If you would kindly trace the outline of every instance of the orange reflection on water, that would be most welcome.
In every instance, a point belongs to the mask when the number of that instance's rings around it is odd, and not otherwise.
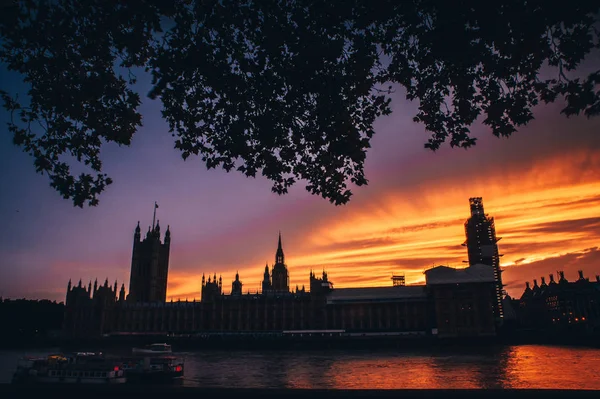
[[[511,346],[507,366],[507,388],[531,388],[554,389],[558,388],[571,389],[600,389],[600,381],[597,377],[600,366],[600,350],[587,348],[557,347],[550,347],[542,345]]]
[[[370,355],[366,358],[346,358],[336,362],[326,375],[330,378],[334,389],[459,389],[502,388],[502,373],[490,378],[494,373],[487,372],[491,364],[480,354],[458,354],[441,352],[433,354],[417,353],[399,353],[386,354],[377,353]],[[495,353],[490,358],[495,373],[499,370],[494,365],[500,357]]]
[[[333,388],[338,389],[386,389],[409,388],[423,388],[436,385],[435,371],[429,359],[419,356],[412,356],[410,360],[397,357],[383,357],[376,355],[367,359],[353,358],[347,358],[334,364],[332,368],[325,374],[332,382]]]
[[[442,348],[424,348],[412,350],[402,350],[394,349],[374,351],[293,351],[188,353],[186,357],[186,370],[185,385],[200,385],[206,387],[267,388],[338,389],[483,389],[493,388],[558,389],[600,389],[600,381],[596,377],[600,363],[600,350],[596,349],[534,345],[521,346]]]

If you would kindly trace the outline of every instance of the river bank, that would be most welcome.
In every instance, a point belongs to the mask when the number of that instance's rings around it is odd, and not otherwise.
[[[316,350],[391,349],[443,347],[480,347],[504,345],[556,345],[600,348],[600,335],[578,331],[571,332],[546,330],[504,329],[498,335],[485,337],[441,338],[435,335],[419,334],[415,333],[399,335],[392,333],[363,334],[359,332],[345,335],[325,334],[285,334],[277,332],[232,333],[228,332],[208,332],[185,335],[181,334],[176,335],[163,333],[155,333],[117,334],[100,337],[84,337],[70,338],[58,335],[46,336],[42,335],[30,336],[0,336],[0,349],[30,349],[56,347],[72,350],[105,350],[109,348],[129,348],[159,342],[166,342],[176,350],[201,350],[205,351],[216,350],[265,350],[269,349]]]
[[[545,399],[564,398],[576,399],[581,398],[594,398],[598,397],[598,391],[586,390],[484,390],[449,390],[445,389],[395,390],[324,390],[294,389],[245,389],[225,388],[221,389],[181,387],[145,386],[68,386],[64,385],[19,387],[8,384],[0,384],[0,397],[6,398],[29,397],[53,397],[118,398],[151,397],[204,398],[213,397],[217,398],[228,397],[259,397],[263,399],[270,398],[309,398],[313,399],[324,398],[328,399],[345,398],[349,399],[358,398],[411,398],[446,399],[450,396],[459,397],[464,399],[485,397],[490,399],[510,397],[512,399],[545,397]]]
[[[98,350],[110,348],[129,348],[159,342],[165,342],[171,344],[175,350],[263,350],[268,349],[329,350],[427,348],[432,347],[479,347],[505,345],[561,345],[600,348],[600,337],[593,335],[571,334],[561,334],[537,331],[514,331],[493,337],[459,338],[440,338],[433,336],[356,336],[348,337],[308,336],[283,336],[275,334],[206,334],[202,336],[170,336],[166,334],[142,335],[129,335],[89,338],[39,337],[23,339],[16,337],[0,339],[0,349],[29,349],[57,347],[73,350]]]

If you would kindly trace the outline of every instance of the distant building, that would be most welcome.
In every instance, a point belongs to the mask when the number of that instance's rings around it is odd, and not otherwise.
[[[168,228],[161,243],[159,222],[150,227],[145,239],[141,241],[139,221],[135,228],[129,294],[126,298],[124,283],[118,293],[116,281],[112,288],[106,280],[103,286],[83,287],[81,282],[74,288],[69,280],[67,292],[64,329],[66,334],[72,336],[90,336],[106,334],[175,333],[186,334],[209,333],[300,332],[310,330],[342,330],[346,333],[360,335],[381,333],[431,335],[442,337],[460,337],[489,336],[495,334],[494,312],[503,310],[497,301],[497,290],[501,285],[493,220],[484,215],[480,199],[471,199],[472,215],[465,225],[471,265],[463,270],[440,265],[425,272],[426,281],[424,285],[405,286],[404,274],[392,276],[393,286],[362,288],[334,288],[325,269],[319,277],[310,270],[308,292],[304,286],[290,290],[288,268],[285,262],[281,233],[279,234],[274,265],[265,265],[261,292],[243,292],[243,285],[238,272],[231,284],[231,293],[225,294],[222,276],[201,276],[200,301],[165,301],[171,236]]]
[[[289,275],[284,256],[281,239],[281,233],[279,233],[278,245],[275,257],[275,264],[273,265],[271,273],[269,273],[268,263],[265,267],[262,284],[262,292],[265,293],[271,292],[276,293],[287,293],[290,291],[289,286]]]
[[[271,290],[274,292],[286,293],[290,291],[289,286],[289,276],[287,267],[284,260],[284,255],[282,247],[281,237],[281,233],[279,233],[278,243],[278,247],[276,253],[275,263],[272,269],[271,277]]]
[[[82,285],[81,279],[77,286],[72,286],[71,281],[68,282],[66,299],[65,304],[65,313],[63,321],[63,331],[70,333],[74,332],[79,336],[95,335],[102,331],[112,328],[117,311],[116,305],[123,305],[125,301],[125,288],[123,283],[119,294],[117,297],[117,282],[115,281],[114,286],[110,286],[107,278],[102,286],[98,286],[97,279],[94,283],[93,289],[90,281],[87,288]]]
[[[533,288],[528,281],[519,301],[519,306],[517,313],[519,325],[526,328],[548,330],[575,330],[600,331],[600,276],[596,276],[595,281],[591,281],[583,275],[581,269],[577,280],[569,282],[565,277],[563,271],[558,271],[558,281],[555,281],[553,273],[549,275],[549,282],[546,283],[545,277],[541,277],[541,284],[538,285],[538,279],[533,279]]]
[[[105,334],[157,333],[179,333],[186,334],[234,332],[239,333],[320,330],[343,330],[349,334],[377,334],[382,333],[436,335],[441,337],[486,336],[495,334],[493,319],[494,279],[492,269],[484,264],[458,270],[441,266],[426,271],[426,285],[335,289],[325,270],[319,278],[312,270],[309,275],[309,291],[298,287],[290,292],[280,235],[271,274],[266,267],[262,292],[243,293],[239,272],[234,278],[230,295],[224,293],[222,277],[215,274],[207,278],[203,275],[200,296],[202,301],[139,301],[140,297],[131,294],[125,299],[124,284],[118,294],[116,282],[112,288],[106,280],[103,286],[85,289],[82,285],[72,287],[69,281],[65,315],[65,332],[72,336],[91,336]],[[138,267],[131,270],[139,277],[144,277],[146,272]],[[153,292],[148,280],[141,279],[146,285],[147,292]],[[157,241],[156,236],[149,235],[149,239]],[[149,269],[156,264],[145,263]]]
[[[165,302],[166,299],[171,234],[168,226],[164,238],[164,242],[161,242],[159,221],[149,229],[143,241],[141,239],[139,221],[134,234],[133,250],[131,268],[129,294],[127,300],[131,302]]]
[[[503,294],[504,294],[500,264],[500,255],[498,249],[497,242],[501,239],[496,237],[494,218],[487,215],[484,211],[483,202],[481,197],[474,197],[469,199],[471,215],[465,223],[465,230],[466,240],[462,245],[467,247],[469,265],[472,266],[479,264],[489,265],[493,270],[495,285],[494,314],[498,324],[501,325],[504,317],[503,304]]]
[[[493,309],[495,302],[495,279],[493,271],[488,265],[477,264],[464,269],[455,269],[444,266],[439,266],[426,271],[426,284],[430,293],[434,307],[435,323],[440,337],[475,336],[490,336],[495,335],[495,324]]]

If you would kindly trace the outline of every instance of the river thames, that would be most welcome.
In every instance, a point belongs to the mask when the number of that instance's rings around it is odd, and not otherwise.
[[[212,388],[301,388],[324,389],[423,389],[522,388],[566,389],[600,389],[600,381],[597,377],[600,367],[600,349],[542,345],[516,345],[490,348],[471,348],[358,351],[236,351],[178,352],[173,354],[185,357],[185,378],[182,385]],[[0,351],[0,383],[9,383],[18,358],[24,355],[39,355],[59,352],[56,348],[43,351]]]

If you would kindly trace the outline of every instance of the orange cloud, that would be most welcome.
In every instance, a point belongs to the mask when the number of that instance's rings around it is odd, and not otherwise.
[[[495,217],[497,234],[502,239],[499,243],[506,278],[511,280],[511,295],[521,295],[516,280],[528,278],[528,265],[541,265],[550,260],[553,267],[575,254],[598,245],[600,234],[600,180],[600,154],[582,150],[537,162],[526,170],[505,168],[493,173],[472,173],[462,181],[432,180],[407,188],[399,188],[360,198],[352,205],[315,219],[310,229],[301,236],[297,235],[284,246],[289,270],[291,286],[308,284],[308,272],[312,267],[318,272],[325,268],[336,287],[389,285],[392,273],[405,272],[408,283],[424,282],[423,271],[431,266],[441,264],[462,267],[467,257],[465,248],[460,245],[465,240],[463,223],[469,215],[468,197],[482,195],[486,212]],[[235,267],[221,263],[212,270],[222,270],[224,290],[228,293],[235,271],[239,270],[245,289],[256,291],[260,286],[263,268],[257,259],[272,258],[275,250],[274,242],[266,245],[265,250]],[[199,289],[201,273],[188,273],[184,278],[172,273],[169,285],[169,295],[176,297]],[[587,265],[588,274],[598,272]]]

